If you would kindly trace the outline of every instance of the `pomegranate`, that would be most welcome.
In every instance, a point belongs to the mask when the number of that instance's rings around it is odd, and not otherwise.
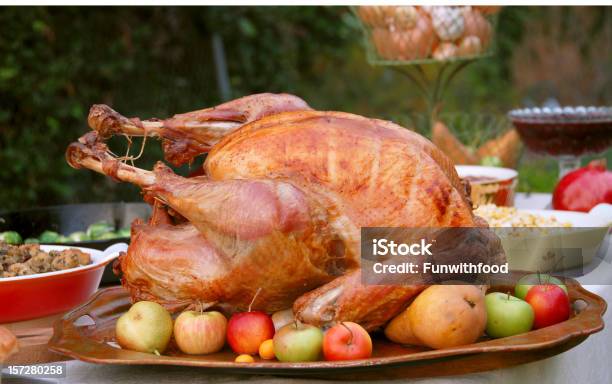
[[[555,210],[564,210],[588,212],[596,205],[600,203],[612,203],[612,172],[607,170],[605,160],[593,160],[585,167],[573,171],[565,175],[559,182],[554,191],[552,203]]]

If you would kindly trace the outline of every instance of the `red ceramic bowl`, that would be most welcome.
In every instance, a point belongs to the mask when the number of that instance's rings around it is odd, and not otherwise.
[[[105,266],[119,255],[119,253],[127,249],[127,244],[115,244],[103,251],[87,248],[49,245],[41,245],[41,249],[46,251],[76,248],[90,254],[92,258],[92,264],[71,269],[25,276],[6,278],[0,278],[0,324],[10,322],[21,321],[63,312],[71,309],[85,302],[98,289]]]

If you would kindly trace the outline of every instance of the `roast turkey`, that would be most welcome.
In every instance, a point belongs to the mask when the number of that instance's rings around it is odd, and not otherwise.
[[[304,101],[292,95],[257,94],[232,101],[216,107],[179,115],[165,120],[127,119],[106,106],[96,105],[90,110],[89,123],[93,130],[68,147],[66,160],[75,168],[89,168],[119,180],[133,183],[142,188],[146,200],[155,204],[154,214],[149,222],[136,221],[132,226],[132,239],[127,254],[121,256],[117,269],[133,300],[154,300],[172,309],[196,305],[217,306],[228,311],[244,310],[251,304],[256,309],[271,312],[292,307],[299,320],[322,326],[341,320],[356,321],[368,329],[379,327],[401,311],[425,286],[423,282],[400,285],[367,285],[362,282],[360,268],[360,228],[365,227],[476,227],[485,225],[473,213],[466,189],[449,159],[424,137],[393,123],[347,113],[312,110]],[[131,166],[111,154],[103,140],[118,133],[162,138],[166,160],[175,165],[190,163],[196,157],[208,152],[201,176],[186,178],[177,175],[160,161],[151,172]],[[484,247],[497,257],[504,254],[491,236],[483,236]]]

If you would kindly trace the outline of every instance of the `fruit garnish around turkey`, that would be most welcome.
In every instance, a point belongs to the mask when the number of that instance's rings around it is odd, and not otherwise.
[[[259,311],[251,311],[234,314],[230,319],[227,326],[227,339],[228,343],[234,352],[240,354],[254,354],[258,353],[261,343],[273,337],[275,332],[273,323],[270,317],[266,313]]]
[[[486,295],[485,300],[487,312],[487,320],[486,333],[490,336],[494,338],[508,337],[527,332],[531,330],[534,322],[534,311],[528,303],[518,298],[506,293],[498,292],[493,292]]]
[[[317,327],[296,321],[283,327],[274,335],[273,344],[274,354],[279,361],[290,362],[299,362],[316,361],[321,359],[324,336],[322,331]]]
[[[559,286],[555,284],[544,284],[535,286],[528,291],[525,300],[530,304],[534,311],[535,316],[533,325],[535,329],[538,329],[559,323],[568,319],[570,315],[570,305],[567,293]]]
[[[240,312],[232,315],[227,326],[227,341],[233,351],[238,354],[247,354],[252,355],[258,353],[262,343],[272,338],[275,333],[275,328],[271,317],[267,314],[261,311],[252,311],[252,307],[262,289],[258,289],[251,301],[246,312]]]
[[[265,360],[270,360],[275,358],[273,339],[269,339],[262,342],[260,346],[258,351],[260,358],[264,359]]]
[[[479,287],[468,285],[435,285],[428,288],[419,295],[405,311],[391,321],[385,329],[386,336],[392,341],[404,344],[423,345],[436,349],[446,348],[473,343],[483,335],[487,321],[484,294]]]
[[[340,322],[325,332],[323,343],[323,352],[325,360],[330,360],[334,361],[343,360],[352,360],[369,358],[372,354],[372,341],[367,331],[358,324],[351,322]]]
[[[131,306],[130,309],[119,318],[116,323],[115,330],[116,339],[119,345],[123,348],[141,352],[161,354],[166,350],[172,335],[173,329],[173,324],[171,316],[166,309],[157,303],[148,301],[140,301]]]
[[[185,311],[180,314],[174,322],[173,333],[175,341],[178,347],[183,353],[190,354],[207,354],[217,352],[222,349],[225,343],[227,326],[227,320],[224,315],[216,311]]]
[[[254,359],[251,355],[247,354],[241,354],[236,357],[234,361],[237,363],[252,363],[255,361]]]
[[[557,285],[561,288],[567,293],[568,292],[567,287],[559,278],[546,274],[535,273],[533,274],[525,275],[519,280],[515,286],[514,292],[517,297],[524,300],[527,295],[529,290],[533,287],[538,285],[547,284],[553,284]]]

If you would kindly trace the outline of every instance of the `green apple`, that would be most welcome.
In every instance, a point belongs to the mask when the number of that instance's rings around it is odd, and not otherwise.
[[[516,297],[500,292],[495,292],[485,295],[485,303],[487,314],[487,321],[486,332],[490,337],[497,338],[506,337],[527,332],[532,329],[534,318],[534,312],[531,306],[526,302]]]
[[[273,339],[273,345],[276,358],[280,361],[300,362],[301,361],[317,361],[321,358],[323,340],[324,336],[322,331],[317,327],[305,324],[296,321],[282,327],[275,335]]]
[[[520,299],[524,300],[528,292],[532,287],[536,285],[553,284],[557,285],[562,288],[567,295],[568,291],[567,288],[560,279],[547,274],[540,274],[536,273],[523,276],[517,283],[515,287],[515,295]]]
[[[119,318],[116,324],[116,340],[122,348],[128,349],[136,351],[160,354],[165,350],[170,340],[173,329],[173,324],[172,319],[167,310],[158,303],[147,301],[140,301],[131,306],[129,310]]]

